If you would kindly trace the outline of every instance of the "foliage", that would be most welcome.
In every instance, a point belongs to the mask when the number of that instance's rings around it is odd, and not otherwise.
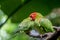
[[[18,28],[18,25],[24,18],[28,17],[28,15],[32,12],[36,11],[42,13],[44,16],[50,13],[53,8],[57,8],[57,7],[60,7],[60,3],[59,0],[0,0],[0,26],[1,28],[0,29],[1,34],[0,34],[0,40],[6,40],[8,38],[12,37],[13,35],[10,34],[15,30]],[[25,34],[21,33],[17,34],[17,36],[9,40],[28,40],[30,37]],[[60,26],[60,22],[59,21],[60,19],[55,19],[55,20],[58,20],[58,23],[57,24],[59,23]],[[29,40],[34,40],[33,38]],[[54,20],[52,21],[53,22]],[[2,25],[2,28],[1,25]],[[7,36],[9,36],[7,37]],[[3,25],[2,24],[3,24]]]

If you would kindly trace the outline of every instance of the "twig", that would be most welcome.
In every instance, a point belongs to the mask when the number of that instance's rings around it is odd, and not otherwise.
[[[60,35],[60,27],[57,27],[53,28],[58,30],[52,35],[51,36],[48,40],[57,40],[57,39]]]
[[[57,31],[52,33],[51,32],[43,34],[42,36],[42,34],[35,36],[36,35],[32,35],[28,34],[30,33],[30,31],[27,35],[31,36],[29,37],[40,38],[40,40],[57,40],[57,39],[60,35],[60,27],[55,27],[53,28]],[[10,39],[14,37],[17,36],[15,34],[20,32],[18,31],[17,31],[17,32],[12,35],[15,35],[15,36],[11,37]]]
[[[17,33],[13,35],[9,38],[6,40],[10,40],[15,37],[19,35],[19,33]]]
[[[56,32],[50,33],[46,33],[41,36],[41,34],[36,36],[32,35],[30,35],[30,36],[38,38],[40,38],[44,40],[57,40],[57,39],[60,35],[60,27],[55,27],[53,28],[57,31]],[[43,38],[44,38],[45,39],[43,39]]]
[[[27,0],[27,1],[23,3],[25,4],[20,4],[13,12],[12,11],[10,15],[8,15],[8,17],[5,22],[0,25],[0,28],[6,23],[9,18],[15,14],[18,10],[31,1],[32,0]]]

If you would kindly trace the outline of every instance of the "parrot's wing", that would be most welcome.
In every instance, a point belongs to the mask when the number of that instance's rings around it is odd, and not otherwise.
[[[19,30],[24,30],[22,31],[27,30],[34,25],[34,22],[32,21],[28,18],[26,19],[24,19],[19,25]]]
[[[49,22],[51,21],[45,18],[41,18],[40,21],[41,26],[45,29],[46,32],[53,32],[54,30],[51,22]]]

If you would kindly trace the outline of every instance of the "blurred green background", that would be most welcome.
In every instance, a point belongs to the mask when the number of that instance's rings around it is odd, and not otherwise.
[[[12,33],[14,30],[18,28],[18,25],[24,19],[29,16],[30,13],[32,13],[32,12],[40,12],[42,15],[44,15],[46,18],[50,19],[52,23],[54,26],[60,26],[60,0],[0,0],[0,40],[7,40],[8,38],[11,37],[12,35],[9,34]],[[31,40],[31,39],[29,39],[29,37],[25,34],[22,33],[22,34],[17,34],[17,36],[9,40]],[[33,39],[32,40],[33,40]]]

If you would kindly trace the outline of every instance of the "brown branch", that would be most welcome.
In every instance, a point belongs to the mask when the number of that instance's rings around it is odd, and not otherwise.
[[[57,39],[60,35],[60,27],[54,27],[54,28],[56,31],[52,33],[51,32],[43,34],[44,35],[41,34],[36,36],[34,35],[30,35],[30,33],[29,31],[27,35],[31,36],[29,37],[40,38],[40,40],[57,40]],[[19,31],[18,31],[14,34],[19,33]],[[14,35],[14,37],[15,37],[15,36]],[[12,38],[13,38],[13,37],[12,36]],[[10,37],[10,39],[11,39],[11,38]]]
[[[54,28],[56,31],[52,33],[46,33],[42,35],[41,34],[36,36],[32,35],[28,35],[30,36],[38,38],[40,38],[44,40],[57,40],[57,39],[60,35],[60,27],[54,27]],[[43,39],[43,38],[44,38],[45,39]]]
[[[57,39],[60,35],[60,27],[55,27],[53,28],[56,29],[56,32],[52,34],[54,35],[51,35],[51,37],[47,39],[50,40],[57,40]]]

